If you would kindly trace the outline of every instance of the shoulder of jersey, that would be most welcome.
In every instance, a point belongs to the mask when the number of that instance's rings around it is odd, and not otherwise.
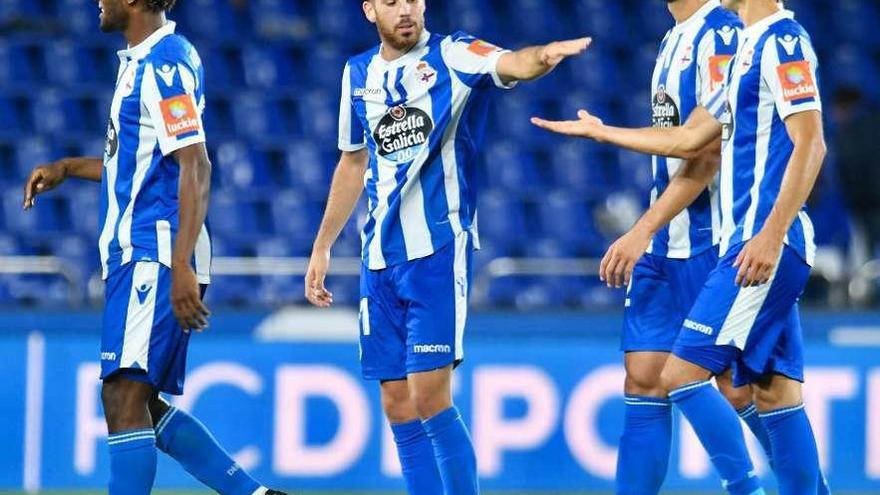
[[[377,45],[365,51],[355,55],[349,58],[347,62],[350,68],[360,65],[364,65],[362,66],[365,67],[369,65],[372,58],[378,54],[381,47],[381,45]]]
[[[713,29],[721,29],[725,27],[729,27],[735,29],[743,29],[744,25],[742,21],[734,12],[719,6],[708,14],[706,21]]]
[[[161,39],[153,48],[149,56],[154,62],[182,62],[194,69],[200,65],[201,61],[194,47],[184,36],[177,34],[171,34]]]
[[[801,37],[809,39],[809,37],[807,33],[800,23],[798,23],[795,19],[789,18],[785,18],[771,25],[768,30],[777,36],[781,36],[790,35],[796,37]]]

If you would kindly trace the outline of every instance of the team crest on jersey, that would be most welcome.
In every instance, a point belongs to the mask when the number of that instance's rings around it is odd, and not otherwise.
[[[654,127],[662,128],[675,127],[680,125],[680,114],[676,104],[670,95],[667,93],[664,85],[660,85],[652,100],[652,121]]]
[[[170,137],[177,137],[183,135],[200,131],[200,126],[197,113],[191,96],[187,94],[165,99],[160,102],[160,106],[165,127],[166,134]]]
[[[784,100],[788,102],[798,100],[815,97],[817,94],[816,86],[813,80],[809,61],[804,60],[786,63],[777,67],[777,73],[782,85]]]
[[[107,137],[105,147],[105,159],[109,160],[110,159],[115,156],[118,149],[119,142],[118,139],[118,134],[112,119],[108,123],[107,133]]]
[[[373,137],[378,146],[378,153],[388,160],[400,163],[411,161],[420,150],[427,144],[430,134],[434,127],[434,123],[428,114],[419,108],[399,105],[389,109],[385,116],[381,119],[374,132]]]
[[[729,67],[732,57],[731,55],[716,55],[709,58],[710,92],[714,91],[723,85],[728,73]]]
[[[755,50],[752,48],[747,51],[741,61],[739,65],[739,74],[746,74],[750,69],[752,65],[752,60],[754,57]]]
[[[693,44],[689,44],[685,49],[682,56],[679,60],[679,69],[683,70],[690,66],[693,61]]]
[[[425,61],[420,61],[416,67],[416,75],[419,83],[425,86],[429,86],[433,85],[436,80],[437,72]]]

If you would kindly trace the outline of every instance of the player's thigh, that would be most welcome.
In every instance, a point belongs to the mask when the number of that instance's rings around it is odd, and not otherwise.
[[[709,276],[719,263],[718,251],[717,247],[713,247],[686,259],[671,259],[666,261],[665,270],[677,306],[680,310],[683,318],[688,314],[699,296]]]
[[[678,305],[673,289],[663,269],[663,258],[645,254],[635,266],[627,292],[625,303],[623,328],[621,342],[621,350],[625,352],[670,352],[680,328],[683,311]]]
[[[461,363],[464,358],[464,334],[468,311],[468,298],[470,290],[471,247],[469,234],[463,233],[431,256],[412,262],[398,271],[395,281],[401,298],[407,306],[405,323],[406,333],[406,370],[409,375],[443,368]]]
[[[118,373],[103,381],[102,388],[102,403],[108,427],[110,433],[115,433],[141,427],[152,426],[152,421],[148,405],[155,390],[151,384],[131,379],[124,374]]]
[[[363,378],[369,380],[391,381],[406,379],[406,334],[404,324],[406,309],[399,301],[391,284],[390,269],[374,271],[363,267],[360,285],[361,295],[359,313],[359,327],[360,359]]]
[[[666,397],[666,392],[660,380],[661,373],[669,356],[668,352],[634,351],[625,354],[625,365],[626,375],[624,387],[624,392],[628,395],[633,395],[655,397]]]

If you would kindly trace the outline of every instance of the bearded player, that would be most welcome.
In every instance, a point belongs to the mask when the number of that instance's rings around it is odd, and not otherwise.
[[[408,490],[412,495],[471,494],[479,493],[475,454],[465,424],[451,400],[450,382],[453,368],[464,359],[463,341],[471,276],[471,253],[479,244],[475,222],[476,167],[490,99],[494,88],[511,88],[518,80],[531,80],[548,73],[565,58],[585,51],[590,39],[566,41],[509,52],[461,32],[446,36],[429,33],[425,28],[425,0],[371,0],[361,4],[368,20],[377,26],[381,45],[350,59],[343,71],[339,142],[342,156],[334,175],[324,218],[316,239],[305,284],[306,298],[317,307],[329,307],[333,296],[324,286],[332,247],[366,185],[370,213],[363,230],[363,264],[361,280],[360,333],[362,373],[365,379],[379,381],[384,411],[391,424]]]

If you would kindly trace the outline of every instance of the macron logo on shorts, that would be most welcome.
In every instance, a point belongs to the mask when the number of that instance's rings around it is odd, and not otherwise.
[[[683,327],[692,330],[708,335],[712,335],[714,333],[714,329],[710,326],[706,325],[687,319],[683,322]]]
[[[426,344],[422,345],[414,345],[414,353],[423,353],[427,354],[434,353],[451,353],[451,346],[444,344]]]

